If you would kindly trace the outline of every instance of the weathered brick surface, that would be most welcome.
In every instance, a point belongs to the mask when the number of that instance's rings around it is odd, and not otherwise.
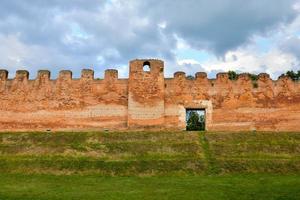
[[[281,77],[278,81],[271,80],[268,74],[260,74],[255,84],[247,74],[241,74],[236,81],[229,80],[227,73],[219,73],[216,79],[208,79],[206,73],[198,72],[193,80],[187,79],[184,72],[176,72],[173,78],[165,78],[163,74],[164,68],[163,60],[134,60],[130,62],[130,71],[128,79],[118,79],[118,71],[109,69],[105,71],[104,79],[94,79],[94,71],[83,69],[81,79],[72,79],[72,71],[61,71],[58,78],[54,80],[50,80],[50,72],[46,70],[39,71],[36,80],[29,80],[29,73],[23,70],[17,71],[15,78],[10,81],[7,70],[0,70],[0,131],[49,130],[95,130],[112,129],[116,130],[135,129],[185,129],[185,108],[202,108],[206,110],[206,129],[211,130],[231,130],[235,131],[244,130],[289,131],[300,131],[300,83],[293,81],[287,77]],[[143,64],[150,64],[150,71],[143,71]]]
[[[130,70],[128,90],[128,127],[133,129],[142,127],[155,128],[164,126],[164,86],[164,65],[162,61],[156,60],[134,60],[130,62]],[[150,71],[144,71],[142,67],[146,64],[150,66]]]

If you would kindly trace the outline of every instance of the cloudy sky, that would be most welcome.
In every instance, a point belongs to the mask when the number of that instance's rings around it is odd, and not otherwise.
[[[70,69],[74,72],[74,77],[79,77],[82,68],[94,68],[97,77],[102,77],[104,69],[117,68],[121,77],[128,77],[128,61],[137,58],[157,58],[165,60],[165,70],[166,76],[171,76],[176,71],[184,71],[188,74],[193,74],[198,71],[206,71],[212,78],[217,72],[231,70],[256,73],[263,72],[270,73],[273,78],[288,70],[300,70],[300,0],[172,0],[0,0],[0,68],[9,69],[10,77],[14,76],[16,69],[26,69],[30,71],[30,77],[35,78],[38,69],[48,69],[52,71],[52,78],[56,77],[59,70]]]

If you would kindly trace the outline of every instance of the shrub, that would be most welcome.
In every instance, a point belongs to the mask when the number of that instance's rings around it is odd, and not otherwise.
[[[189,80],[195,80],[195,77],[191,75],[188,75],[186,78]]]
[[[300,79],[300,70],[297,71],[299,72],[294,72],[292,69],[291,71],[287,71],[286,73],[281,75],[280,77],[284,76],[288,76],[289,77],[294,81],[299,81]]]
[[[258,81],[258,75],[254,74],[248,73],[248,75],[252,82],[253,88],[258,88],[257,79]],[[234,71],[228,71],[228,75],[230,80],[237,80],[239,75],[239,74]],[[300,75],[300,70],[299,73]]]
[[[253,81],[257,81],[258,79],[258,75],[249,73],[250,74],[248,74],[251,80]]]
[[[238,78],[238,74],[234,71],[228,71],[228,75],[230,80],[237,80]]]

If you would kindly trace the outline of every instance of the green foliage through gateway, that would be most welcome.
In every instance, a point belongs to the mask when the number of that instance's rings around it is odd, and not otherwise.
[[[186,130],[189,131],[204,131],[205,129],[205,118],[204,111],[200,112],[198,112],[195,110],[188,110],[187,113],[187,125]]]

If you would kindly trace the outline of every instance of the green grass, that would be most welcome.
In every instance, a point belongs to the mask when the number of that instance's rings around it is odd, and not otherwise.
[[[143,199],[149,200],[152,199],[192,200],[196,199],[211,200],[254,200],[295,200],[299,199],[300,193],[300,175],[268,175],[264,174],[248,175],[205,176],[186,176],[182,177],[178,176],[146,177],[114,177],[92,176],[81,176],[77,175],[65,176],[43,175],[0,174],[0,199],[11,200],[57,200],[61,199],[68,200],[68,199],[77,200],[122,199],[138,200]]]
[[[251,199],[290,200],[299,199],[300,193],[300,133],[244,132],[235,133],[225,132],[102,132],[78,133],[59,132],[57,133],[0,133],[0,199],[11,200],[81,199],[173,199],[235,200]]]
[[[6,133],[0,134],[0,172],[7,173],[31,173],[72,174],[70,173],[108,175],[112,176],[143,175],[180,174],[201,174],[204,170],[204,157],[197,133],[171,132],[107,132],[75,133],[61,132],[59,133]]]
[[[300,170],[300,133],[242,132],[238,133],[222,132],[110,132],[91,132],[87,133],[77,132],[59,132],[55,133],[0,133],[0,172],[4,173],[51,174],[93,174],[109,176],[154,175],[172,175],[177,174],[196,175],[204,175],[236,173],[264,173],[297,174]]]
[[[230,173],[279,173],[283,174],[290,173],[300,173],[300,133],[270,132],[248,132],[230,133],[226,132],[222,133],[218,132],[219,133],[207,133],[206,137],[209,142],[211,154],[213,155],[216,161],[216,164],[223,174]]]

